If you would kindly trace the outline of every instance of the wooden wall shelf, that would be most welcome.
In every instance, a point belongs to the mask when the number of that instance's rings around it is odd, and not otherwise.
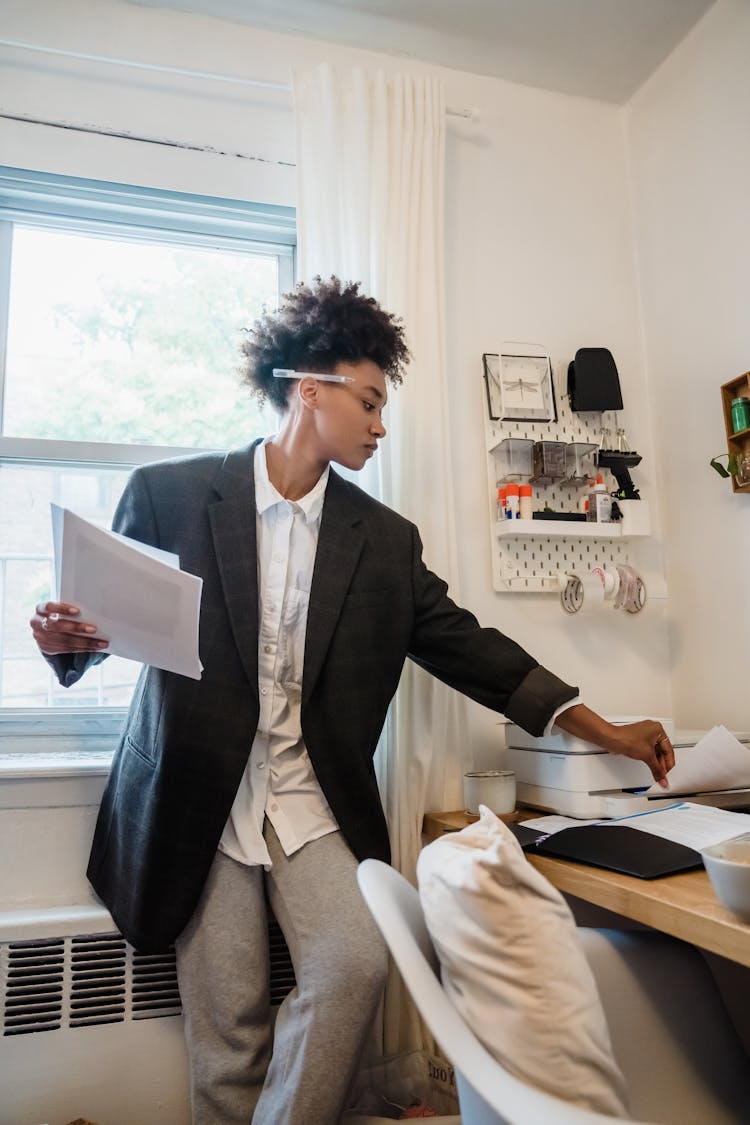
[[[746,372],[721,386],[722,405],[724,417],[727,440],[728,453],[740,461],[744,458],[750,458],[750,428],[735,433],[733,429],[731,408],[732,400],[740,395],[744,395],[750,398],[750,372]],[[731,475],[733,492],[750,494],[750,482],[743,484],[738,483],[736,476]]]

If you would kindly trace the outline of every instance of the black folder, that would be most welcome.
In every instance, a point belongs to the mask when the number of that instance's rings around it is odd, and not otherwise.
[[[530,853],[571,860],[646,879],[655,878],[701,867],[702,859],[698,852],[686,846],[652,834],[646,831],[615,824],[572,826],[549,835],[539,834],[533,839],[520,840],[523,848]]]

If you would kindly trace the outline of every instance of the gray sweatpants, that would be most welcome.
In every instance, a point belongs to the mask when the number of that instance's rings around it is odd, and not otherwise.
[[[218,851],[197,909],[176,943],[178,977],[190,1063],[194,1125],[309,1125],[335,1125],[346,1106],[347,1093],[380,998],[387,967],[386,947],[360,894],[356,879],[357,862],[338,831],[309,843],[292,856],[286,857],[268,820],[263,831],[272,860],[272,871],[245,866]],[[287,940],[298,985],[282,1002],[273,1031],[270,1018],[268,937],[264,881],[271,907]]]

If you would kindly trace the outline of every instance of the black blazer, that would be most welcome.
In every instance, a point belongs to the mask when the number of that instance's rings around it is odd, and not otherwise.
[[[126,938],[139,949],[164,949],[181,932],[196,906],[244,770],[258,723],[258,604],[253,445],[240,450],[161,462],[134,471],[116,511],[114,530],[179,555],[182,568],[203,578],[200,624],[200,656],[204,669],[200,682],[148,666],[142,670],[101,805],[88,868],[89,879]],[[324,503],[309,604],[301,704],[302,733],[316,776],[343,834],[357,858],[390,858],[387,828],[374,776],[373,754],[406,657],[479,702],[505,714],[531,732],[540,734],[554,709],[577,692],[548,672],[519,646],[495,630],[481,628],[473,616],[450,601],[446,584],[424,566],[416,527],[331,471]],[[69,686],[102,655],[50,658],[60,681]]]

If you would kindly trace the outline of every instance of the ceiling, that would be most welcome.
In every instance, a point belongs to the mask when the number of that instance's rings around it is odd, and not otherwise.
[[[627,101],[710,7],[715,0],[127,0],[140,6],[196,13],[241,24],[354,46],[543,88],[620,103]]]

